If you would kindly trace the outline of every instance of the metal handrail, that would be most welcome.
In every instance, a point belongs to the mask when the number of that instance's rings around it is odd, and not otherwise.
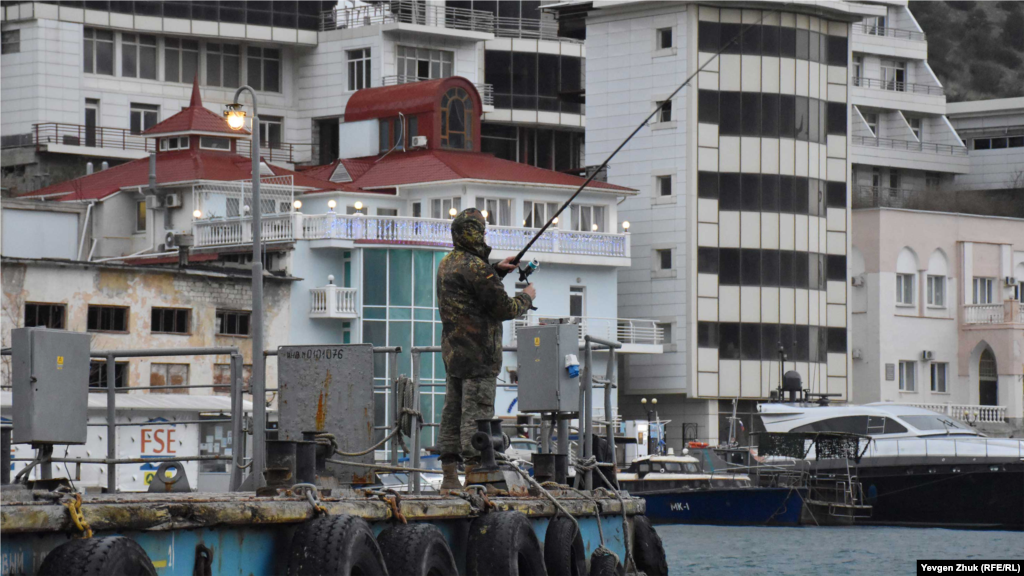
[[[321,13],[319,30],[324,31],[363,27],[391,23],[405,23],[460,30],[494,33],[495,17],[491,12],[485,11],[450,7],[409,1],[392,1],[345,8],[339,7]]]
[[[855,76],[851,78],[851,85],[856,86],[889,91],[926,94],[933,95],[944,95],[944,91],[941,86],[937,86],[904,82],[891,80],[888,81],[874,78],[860,77]]]
[[[895,28],[870,24],[863,24],[860,23],[852,25],[855,32],[862,34],[878,36],[884,36],[921,41],[925,41],[926,37],[925,33],[918,31]]]
[[[869,137],[853,135],[852,140],[854,145],[883,148],[900,149],[911,151],[929,152],[940,154],[945,154],[957,156],[968,156],[967,147],[923,142],[917,142],[885,138]]]
[[[421,77],[405,75],[391,75],[383,76],[381,80],[381,86],[397,85],[424,81],[435,80],[438,78]],[[482,83],[474,83],[483,105],[493,105],[494,93],[492,84]]]
[[[154,152],[158,149],[156,139],[146,137],[139,133],[133,133],[130,129],[51,122],[33,124],[32,134],[32,142],[37,148],[48,144],[145,151],[143,152]]]
[[[262,141],[260,145],[260,154],[262,158],[270,162],[285,162],[296,164],[311,163],[313,159],[314,144],[310,143],[298,143],[270,142]],[[236,146],[237,154],[247,157],[251,155],[251,141],[247,139],[238,139]]]

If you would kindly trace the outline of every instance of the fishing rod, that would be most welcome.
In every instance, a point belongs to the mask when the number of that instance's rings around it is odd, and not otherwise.
[[[695,77],[705,68],[735,43],[752,27],[761,23],[770,14],[779,12],[780,8],[763,13],[761,18],[743,28],[739,33],[723,46],[681,84],[663,101],[652,112],[586,179],[569,198],[551,217],[545,224],[530,240],[526,245],[515,257],[511,263],[517,267],[525,255],[533,245],[558,217],[573,201],[626,145],[640,131]],[[526,282],[530,274],[540,265],[534,260],[524,269],[519,269],[520,275],[520,282]]]

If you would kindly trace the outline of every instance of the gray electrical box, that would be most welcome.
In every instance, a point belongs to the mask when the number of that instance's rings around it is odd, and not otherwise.
[[[517,330],[518,350],[518,408],[520,412],[579,412],[579,377],[571,377],[566,367],[566,355],[573,354],[579,358],[579,330],[577,324],[553,324],[547,325],[522,327]]]
[[[12,330],[13,442],[19,444],[84,444],[87,439],[87,427],[90,360],[90,334],[32,327]]]
[[[284,346],[278,348],[278,374],[279,390],[278,413],[278,439],[283,440],[303,440],[302,431],[320,431],[334,434],[340,451],[349,452],[361,451],[374,444],[374,397],[373,384],[374,356],[372,344],[326,345]],[[328,463],[328,471],[343,484],[362,483],[372,478],[372,469]],[[373,464],[374,453],[344,459],[367,464]]]

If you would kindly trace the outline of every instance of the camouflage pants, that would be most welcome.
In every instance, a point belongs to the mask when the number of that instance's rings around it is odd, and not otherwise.
[[[471,446],[471,438],[477,430],[477,418],[494,418],[494,402],[496,390],[496,377],[466,378],[457,378],[449,375],[447,379],[447,387],[444,406],[440,424],[439,441],[442,462],[458,461],[460,458],[467,463],[476,463],[479,459],[479,453]]]

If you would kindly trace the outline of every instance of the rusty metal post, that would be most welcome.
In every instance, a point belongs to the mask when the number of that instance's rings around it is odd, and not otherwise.
[[[608,423],[606,429],[606,437],[612,456],[612,463],[617,466],[617,460],[615,440],[614,434],[615,428],[612,404],[612,390],[616,387],[617,379],[616,348],[611,348],[608,352],[609,354],[605,377],[604,401],[605,411],[605,418]]]
[[[107,465],[107,491],[112,494],[117,493],[116,474],[116,464],[112,464],[117,457],[116,426],[116,367],[114,355],[108,354],[106,358],[107,386],[107,406],[106,410],[107,426],[107,457],[109,461]]]
[[[414,413],[411,417],[412,448],[411,465],[413,469],[411,486],[413,495],[420,495],[420,474],[417,469],[420,467],[420,436],[418,424],[418,416]],[[420,404],[420,375],[421,353],[414,348],[411,352],[413,390],[413,409],[418,411]]]
[[[231,354],[230,359],[230,383],[231,405],[232,443],[232,455],[229,490],[237,491],[242,481],[242,466],[244,462],[244,457],[242,424],[244,417],[244,402],[242,394],[242,358],[240,354]]]
[[[592,393],[593,385],[592,376],[593,352],[590,338],[586,337],[584,350],[585,362],[583,378],[583,394],[581,394],[585,408],[585,412],[581,412],[579,419],[581,429],[580,439],[583,444],[582,454],[584,461],[593,455],[593,445],[592,420],[593,404]],[[593,470],[587,470],[584,474],[583,485],[586,490],[592,490]]]
[[[398,425],[400,416],[398,405],[398,351],[388,351],[389,373],[391,381],[390,391],[392,408],[391,412],[392,416],[391,426],[394,427]],[[398,446],[397,437],[391,439],[390,444],[390,457],[391,465],[398,466]]]

